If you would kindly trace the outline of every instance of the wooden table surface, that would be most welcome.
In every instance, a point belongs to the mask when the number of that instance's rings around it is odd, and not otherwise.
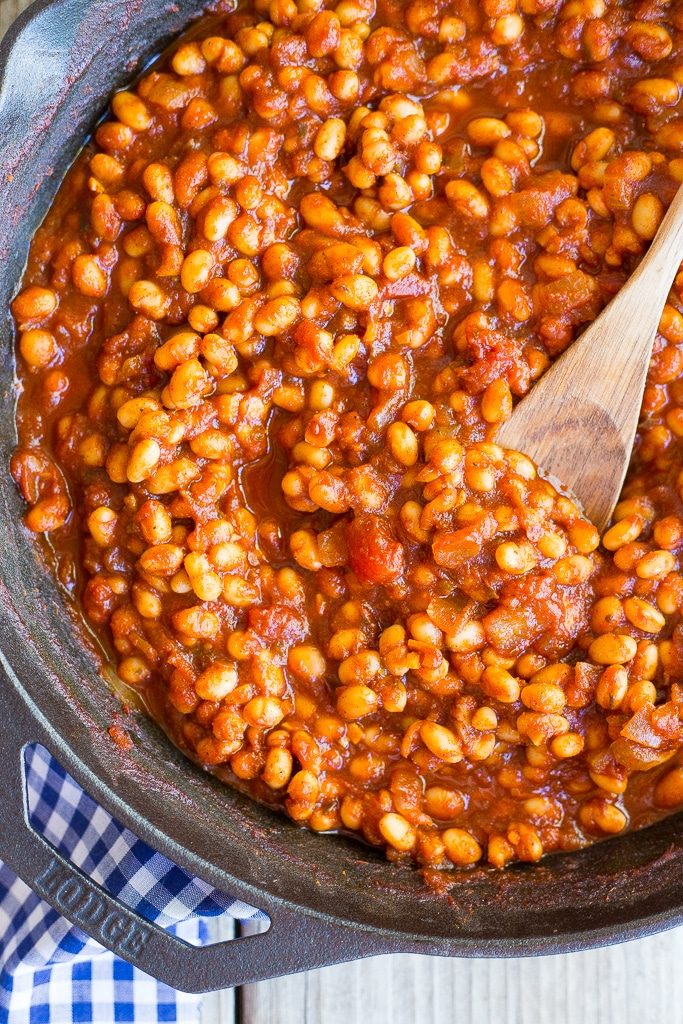
[[[200,1024],[366,1024],[419,1024],[437,1021],[441,1024],[656,1024],[683,1024],[683,927],[663,934],[602,950],[558,956],[512,960],[446,960],[434,957],[401,955],[384,956],[209,995],[203,1001]],[[29,0],[0,0],[0,38],[20,11],[27,7]]]
[[[239,994],[239,1024],[401,1024],[615,1024],[679,1024],[683,1019],[683,928],[672,932],[607,949],[560,956],[514,960],[448,960],[424,956],[385,956],[248,987]],[[232,1018],[222,1012],[221,993],[205,1001],[202,1024],[224,1024]]]

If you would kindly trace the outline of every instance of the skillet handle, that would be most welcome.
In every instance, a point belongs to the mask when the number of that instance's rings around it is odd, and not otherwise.
[[[29,824],[25,786],[24,749],[28,742],[41,741],[49,750],[57,739],[37,711],[32,715],[25,698],[14,685],[10,675],[0,669],[0,691],[3,705],[0,717],[0,750],[5,763],[0,777],[0,859],[53,908],[107,948],[145,972],[181,991],[203,992],[226,988],[391,951],[385,938],[373,932],[334,924],[309,913],[294,911],[269,898],[259,901],[270,919],[269,931],[202,947],[192,946],[142,917],[89,878],[48,844]]]
[[[117,900],[52,849],[24,823],[23,835],[15,833],[13,847],[20,856],[18,864],[10,851],[2,850],[3,858],[30,887],[58,912],[104,946],[136,967],[173,988],[188,992],[205,992],[232,987],[386,952],[387,946],[370,933],[332,925],[311,916],[280,909],[270,914],[271,924],[267,932],[226,941],[205,947],[193,946],[138,916],[136,912]]]

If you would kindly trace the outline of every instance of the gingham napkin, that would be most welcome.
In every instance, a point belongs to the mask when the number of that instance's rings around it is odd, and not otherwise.
[[[178,992],[125,963],[58,914],[0,862],[0,1024],[69,1024],[73,1022],[154,1024],[172,1021],[193,1024],[199,1017],[201,997]],[[263,917],[261,912],[214,889],[190,875],[136,837],[96,804],[40,744],[27,748],[26,773],[30,822],[58,851],[115,896],[147,918],[193,944],[200,944],[209,934],[208,920],[224,913],[240,920]]]

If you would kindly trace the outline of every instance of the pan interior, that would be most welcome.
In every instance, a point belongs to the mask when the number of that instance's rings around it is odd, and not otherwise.
[[[682,906],[683,817],[671,818],[650,829],[600,844],[582,853],[552,857],[536,867],[516,867],[501,873],[482,870],[459,879],[448,901],[436,895],[413,869],[389,864],[372,850],[338,836],[315,836],[224,786],[186,761],[152,722],[137,714],[130,721],[133,749],[124,753],[113,744],[106,731],[121,707],[103,679],[96,659],[82,644],[52,578],[21,523],[22,505],[6,469],[15,440],[14,338],[7,308],[20,280],[31,240],[65,172],[114,88],[126,81],[204,8],[200,0],[131,0],[123,6],[115,0],[41,0],[7,60],[0,123],[7,183],[0,191],[0,349],[3,369],[0,390],[0,518],[5,529],[0,556],[0,635],[4,656],[47,721],[53,752],[121,819],[180,863],[229,891],[258,904],[259,891],[335,918],[427,939],[433,952],[501,950],[501,942],[526,939],[528,951],[559,948],[561,935],[624,929],[656,916],[679,920]],[[45,71],[36,75],[36,59]]]

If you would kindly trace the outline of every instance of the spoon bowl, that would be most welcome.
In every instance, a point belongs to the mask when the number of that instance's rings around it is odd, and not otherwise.
[[[619,497],[631,457],[653,345],[666,299],[683,258],[683,187],[678,190],[645,257],[621,290],[577,341],[559,357],[501,427],[495,441],[505,447],[522,451],[572,494],[601,532],[608,524]]]

